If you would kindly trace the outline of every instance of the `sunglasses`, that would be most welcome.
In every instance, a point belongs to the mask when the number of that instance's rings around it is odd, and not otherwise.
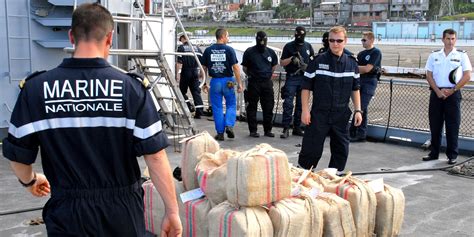
[[[361,39],[361,42],[366,42],[368,40],[365,39]]]
[[[344,40],[342,39],[329,39],[330,44],[331,43],[335,43],[335,42],[339,43],[339,44],[344,42]]]

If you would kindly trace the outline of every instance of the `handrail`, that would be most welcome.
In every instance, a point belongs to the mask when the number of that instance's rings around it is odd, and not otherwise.
[[[200,84],[199,87],[202,88],[206,82],[207,78],[207,75],[200,61],[195,52],[194,47],[189,38],[186,32],[173,3],[172,4],[172,0],[170,0],[170,6],[172,9],[178,23],[188,43],[189,44],[195,59],[201,72],[202,77],[203,79]]]

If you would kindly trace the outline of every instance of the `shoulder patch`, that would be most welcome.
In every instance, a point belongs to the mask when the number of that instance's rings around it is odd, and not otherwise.
[[[432,53],[436,52],[440,52],[442,50],[440,49],[438,50],[433,50]]]
[[[465,50],[457,49],[458,52],[466,53],[468,51]]]
[[[19,88],[22,89],[23,89],[27,81],[45,72],[46,72],[46,70],[42,70],[40,71],[36,71],[29,75],[25,78],[20,81],[19,84]]]
[[[137,80],[141,83],[144,88],[148,89],[152,88],[151,87],[149,80],[142,75],[137,73],[131,72],[130,72],[126,74],[133,78]]]

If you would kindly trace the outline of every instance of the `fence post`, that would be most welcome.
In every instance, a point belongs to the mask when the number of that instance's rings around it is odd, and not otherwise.
[[[421,68],[421,54],[419,54],[419,67],[417,68]]]
[[[397,73],[399,69],[400,59],[400,55],[398,52],[397,66]]]

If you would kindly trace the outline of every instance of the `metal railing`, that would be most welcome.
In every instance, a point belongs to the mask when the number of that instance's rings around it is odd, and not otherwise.
[[[404,129],[415,131],[420,131],[429,132],[429,124],[428,111],[430,92],[428,84],[425,80],[382,78],[379,82],[375,95],[371,101],[368,110],[368,123],[371,125],[379,125],[385,127]],[[461,122],[459,136],[474,139],[474,85],[466,85],[461,91],[462,95],[461,110]],[[286,72],[276,72],[272,78],[273,82],[274,94],[275,100],[274,113],[278,115],[282,113],[282,108],[283,100],[281,99],[280,88],[284,85],[286,78]],[[245,103],[242,96],[238,96],[238,114],[245,114]],[[257,111],[261,111],[260,103]]]

